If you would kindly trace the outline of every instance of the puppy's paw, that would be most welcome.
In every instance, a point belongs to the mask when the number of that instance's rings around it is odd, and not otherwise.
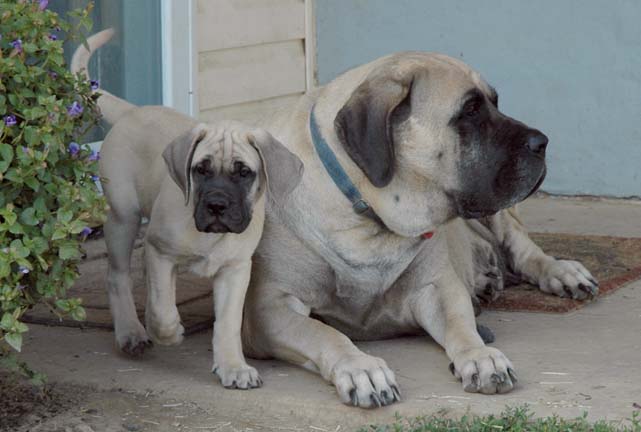
[[[546,263],[539,278],[538,283],[541,291],[563,297],[567,297],[581,300],[594,297],[599,293],[598,283],[587,269],[580,263],[576,261],[553,259]]]
[[[155,344],[168,346],[181,344],[184,339],[184,328],[180,321],[180,317],[177,311],[172,314],[168,314],[169,316],[159,320],[157,315],[148,314],[146,318],[148,334]]]
[[[262,385],[262,381],[256,369],[244,363],[238,366],[221,366],[215,363],[212,369],[212,373],[216,374],[225,388],[246,390],[261,387]]]
[[[148,336],[144,327],[137,321],[128,325],[116,325],[116,343],[120,351],[133,357],[138,357],[144,354],[145,350],[152,347],[152,342]]]
[[[364,354],[344,356],[334,367],[331,374],[331,379],[337,390],[339,397],[343,403],[364,408],[374,408],[389,405],[401,399],[393,371],[389,369],[384,360]]]
[[[511,391],[513,389],[517,379],[511,362],[504,354],[495,348],[487,347],[479,347],[464,351],[458,354],[449,368],[456,378],[462,381],[463,387],[466,392],[489,394],[504,393]]]

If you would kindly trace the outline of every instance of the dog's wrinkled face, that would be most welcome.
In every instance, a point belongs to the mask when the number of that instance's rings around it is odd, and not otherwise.
[[[394,197],[401,220],[389,216],[385,221],[393,230],[405,235],[420,233],[421,224],[435,226],[454,217],[476,218],[491,215],[524,199],[536,190],[545,176],[545,152],[547,136],[499,112],[497,94],[477,73],[461,62],[443,55],[427,53],[401,53],[384,59],[372,68],[338,113],[335,122],[336,134],[349,155],[378,190],[377,196]]]
[[[493,90],[488,94],[484,93],[477,87],[466,92],[461,101],[460,109],[450,119],[449,125],[458,135],[459,158],[458,165],[459,187],[451,192],[459,215],[468,218],[478,218],[494,214],[499,210],[512,206],[531,195],[541,184],[545,176],[545,152],[548,141],[547,137],[537,130],[532,129],[498,111],[498,98]]]
[[[225,133],[218,139],[205,137],[196,150],[192,162],[191,173],[192,181],[194,222],[198,231],[216,233],[242,233],[251,222],[253,205],[260,190],[261,161],[257,152],[249,142],[246,136],[236,133]]]
[[[251,220],[254,206],[267,190],[272,201],[281,204],[300,182],[304,168],[302,162],[269,133],[259,128],[251,128],[235,121],[225,121],[214,124],[199,124],[178,137],[162,152],[170,175],[185,196],[185,205],[192,205],[195,226],[198,231],[208,233],[241,233],[247,228]]]

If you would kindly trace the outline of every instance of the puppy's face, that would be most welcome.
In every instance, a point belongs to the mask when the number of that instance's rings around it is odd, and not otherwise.
[[[198,231],[213,233],[242,233],[251,221],[254,202],[262,191],[261,182],[262,173],[261,160],[257,152],[251,144],[247,133],[234,131],[221,134],[207,134],[199,144],[194,154],[191,167],[194,221]]]
[[[226,121],[213,124],[199,124],[179,136],[166,147],[162,154],[171,177],[184,194],[185,205],[192,205],[195,225],[198,231],[208,233],[241,233],[247,228],[252,218],[254,206],[267,190],[269,198],[280,205],[300,182],[304,168],[302,162],[269,133],[259,128],[250,128],[236,121]]]
[[[429,217],[432,223],[442,223],[453,217],[477,218],[493,214],[526,198],[538,188],[545,176],[545,149],[548,141],[544,134],[499,112],[497,94],[481,77],[462,62],[442,55],[422,53],[405,53],[390,57],[373,69],[339,112],[335,122],[337,134],[352,158],[372,182],[385,196],[406,197],[399,214],[403,221],[390,221],[389,225],[411,234]],[[430,198],[412,200],[410,196]]]

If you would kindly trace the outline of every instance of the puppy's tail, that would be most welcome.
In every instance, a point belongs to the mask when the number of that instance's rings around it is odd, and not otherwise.
[[[70,71],[75,74],[81,72],[83,72],[89,80],[88,64],[92,54],[99,48],[108,42],[114,34],[114,30],[110,28],[93,35],[87,39],[88,50],[83,43],[77,49],[72,58]],[[98,105],[102,113],[104,120],[111,125],[115,124],[124,114],[136,106],[101,89],[100,91],[101,95],[98,100]]]

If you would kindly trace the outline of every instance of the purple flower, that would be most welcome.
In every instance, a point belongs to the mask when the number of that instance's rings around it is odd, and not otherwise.
[[[80,233],[82,237],[86,237],[90,235],[93,231],[90,227],[84,227]]]
[[[100,177],[96,175],[91,175],[90,177],[92,181],[96,182],[100,180]]]
[[[41,10],[41,11],[47,8],[48,2],[50,0],[40,0],[38,1],[39,5],[39,10]]]
[[[88,158],[88,160],[92,162],[97,161],[100,159],[100,153],[98,152],[92,151],[91,155]]]
[[[23,266],[20,266],[19,268],[19,272],[23,274],[27,274],[31,271],[29,269]]]
[[[67,111],[69,116],[74,117],[81,115],[83,111],[83,108],[81,104],[76,101],[74,101],[71,105],[67,107]]]
[[[58,76],[58,74],[57,73],[53,71],[49,71],[48,73],[49,75],[52,79],[56,79]]]
[[[48,38],[53,41],[55,41],[59,38],[54,34],[49,34]]]
[[[68,147],[68,149],[69,153],[73,156],[75,156],[79,153],[80,149],[80,148],[79,144],[75,142],[71,142]]]
[[[28,148],[24,146],[22,146],[22,151],[24,154],[28,154]]]
[[[13,115],[7,115],[5,116],[4,117],[4,122],[6,126],[13,126],[17,124],[17,121],[15,116]]]
[[[99,81],[97,80],[90,80],[90,87],[93,92],[99,88]]]
[[[18,53],[22,52],[22,43],[21,39],[15,39],[14,41],[10,42],[10,44]]]

